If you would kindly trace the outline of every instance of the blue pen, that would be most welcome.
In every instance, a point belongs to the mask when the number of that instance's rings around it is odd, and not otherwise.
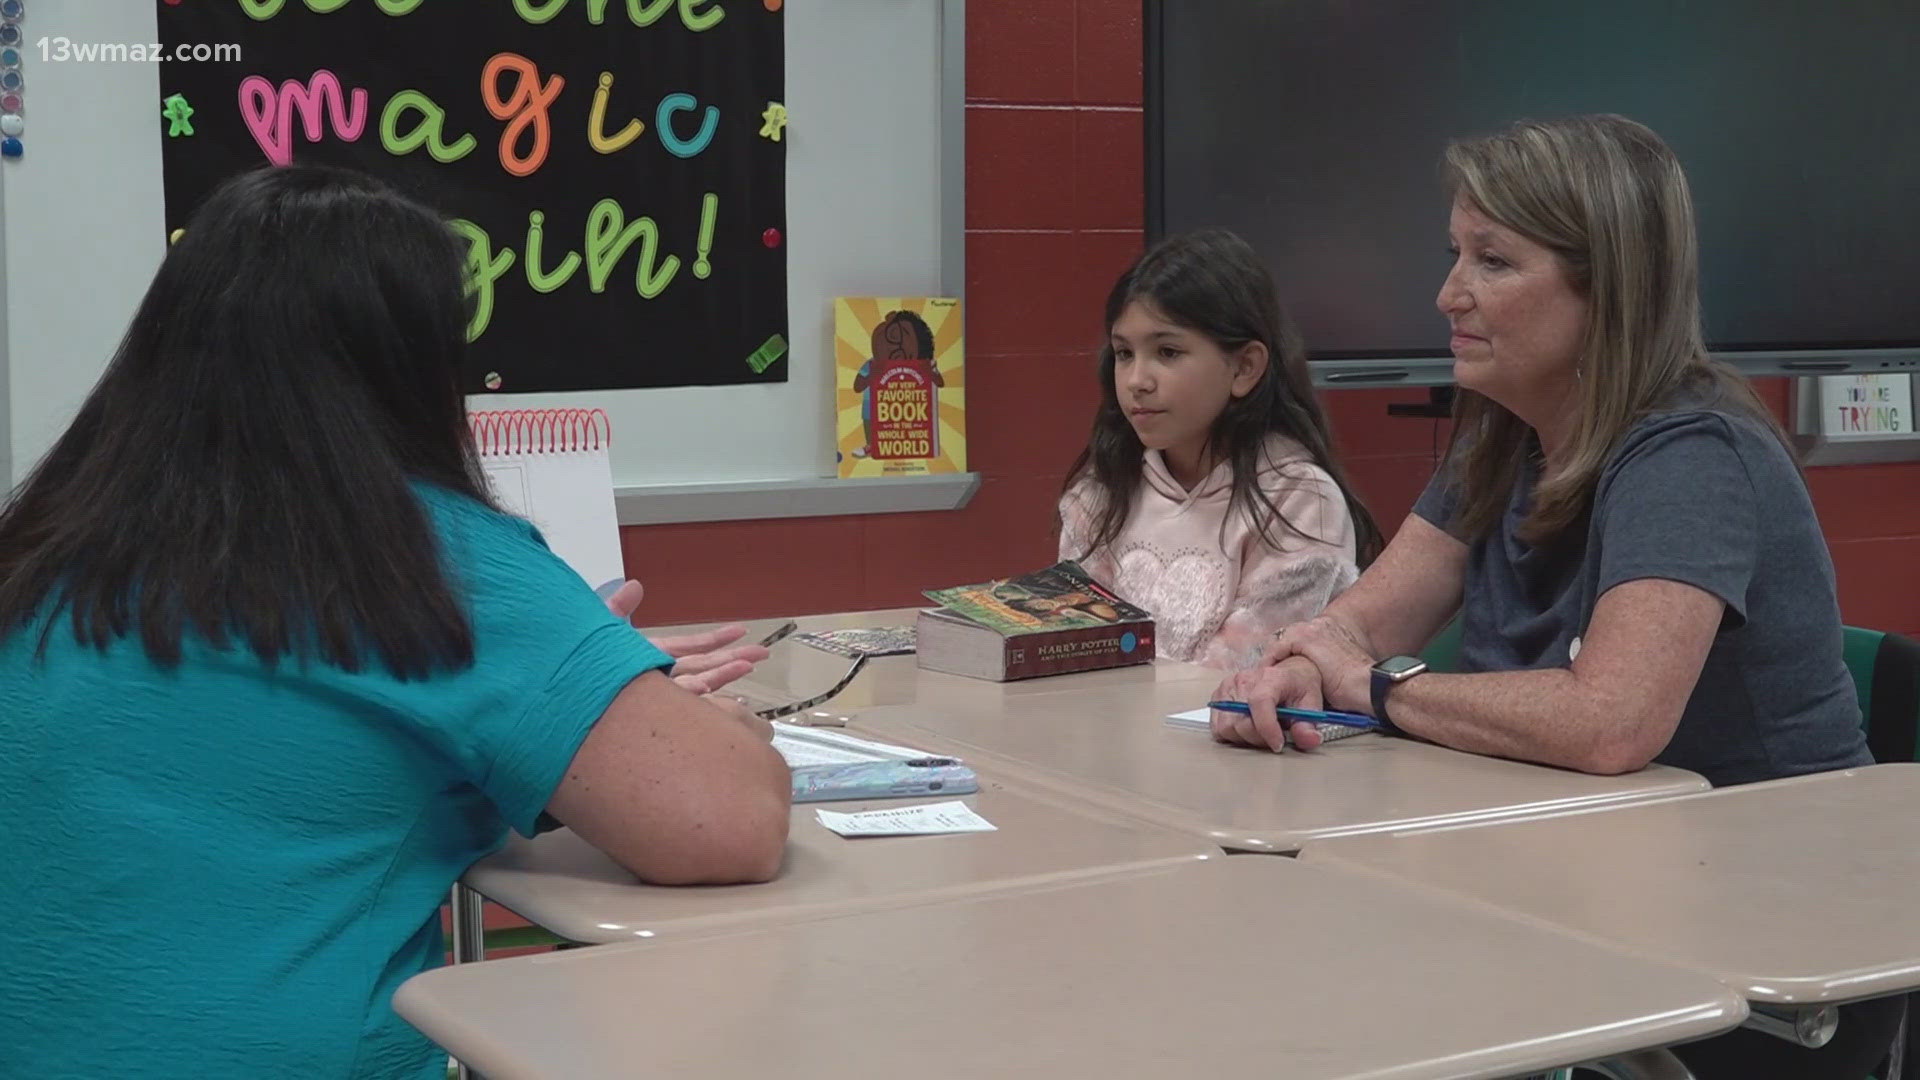
[[[1285,726],[1287,720],[1303,720],[1366,729],[1378,729],[1383,726],[1374,718],[1361,714],[1337,711],[1328,711],[1279,706],[1275,710]],[[1210,709],[1241,714],[1251,714],[1248,703],[1236,701],[1212,701],[1207,704]]]

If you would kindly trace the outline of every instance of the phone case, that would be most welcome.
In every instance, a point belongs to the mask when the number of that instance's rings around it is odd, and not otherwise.
[[[952,758],[921,758],[852,764],[803,766],[792,770],[792,798],[795,803],[840,800],[970,794],[978,790],[977,778],[969,767]]]

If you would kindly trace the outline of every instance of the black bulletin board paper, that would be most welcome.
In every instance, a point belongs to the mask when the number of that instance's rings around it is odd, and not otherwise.
[[[470,242],[475,309],[467,392],[531,392],[779,382],[787,379],[783,16],[774,0],[157,0],[163,46],[237,43],[241,59],[163,64],[156,116],[162,127],[166,213],[170,235],[213,187],[234,173],[269,163],[324,163],[381,176],[453,218]]]

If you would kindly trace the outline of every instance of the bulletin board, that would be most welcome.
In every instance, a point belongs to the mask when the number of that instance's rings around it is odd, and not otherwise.
[[[206,62],[163,64],[163,172],[168,231],[180,229],[208,192],[235,173],[267,164],[341,165],[383,178],[448,215],[468,243],[472,295],[467,392],[586,391],[786,381],[784,4],[686,0],[604,3],[557,0],[361,0],[345,3],[278,0],[185,4],[160,2],[157,24],[163,50],[215,41],[237,47]]]
[[[163,101],[176,92],[186,95],[197,139],[229,93],[230,143],[262,153],[238,110],[241,80],[257,74],[277,92],[269,130],[277,139],[284,81],[298,79],[312,93],[317,70],[334,72],[351,127],[354,85],[368,87],[362,134],[347,150],[368,156],[430,201],[454,198],[461,165],[499,172],[502,129],[480,94],[485,61],[503,50],[538,62],[540,76],[566,79],[552,103],[549,160],[522,185],[525,191],[572,174],[593,185],[570,197],[532,194],[496,205],[484,227],[496,254],[511,248],[515,260],[496,283],[489,339],[538,302],[659,309],[695,304],[702,289],[718,297],[707,310],[650,313],[658,329],[634,321],[629,339],[581,339],[574,315],[535,318],[526,343],[469,373],[473,408],[600,408],[611,418],[613,473],[623,522],[934,508],[958,503],[970,489],[960,477],[914,496],[922,482],[836,481],[832,308],[837,296],[964,295],[964,0],[204,0],[192,4],[122,0],[88,32],[144,40],[189,6],[320,33],[329,20],[363,20],[371,33],[409,33],[456,82],[420,84],[446,114],[442,144],[472,134],[473,151],[452,165],[435,161],[430,138],[409,153],[392,154],[379,127],[401,80],[358,61],[343,32],[330,37],[343,52],[323,56],[304,43],[284,61],[245,54],[200,103],[180,87],[214,75],[161,65],[151,101],[74,99],[114,118],[138,105],[155,135],[107,147],[76,141],[90,171],[54,169],[45,139],[29,164],[46,178],[44,204],[107,167],[116,188],[160,192],[175,153]],[[632,67],[620,52],[548,52],[546,34],[593,49],[591,34],[657,36],[689,47],[749,22],[779,27],[780,51],[741,38],[761,66],[739,75],[763,87],[776,66],[781,89],[728,92],[689,67],[673,78]],[[653,267],[679,257],[675,278],[651,300],[635,289],[645,243],[637,237],[608,271],[604,294],[593,294],[586,260],[587,216],[603,197],[619,202],[623,229],[652,216],[659,234]],[[512,38],[476,38],[462,60],[406,20],[491,7],[512,12]],[[720,189],[709,280],[695,278],[706,186],[727,153],[761,157],[737,188]],[[320,139],[309,143],[298,99],[287,131],[295,159],[340,150],[329,96],[317,102]],[[650,384],[534,389],[518,372],[603,372],[615,367]],[[571,251],[583,261],[551,294],[531,295],[525,259],[534,211],[541,211],[538,269],[551,281]],[[600,72],[612,73],[601,133],[617,138],[633,120],[646,128],[615,154],[600,154],[589,139]],[[683,159],[658,139],[662,103],[675,138],[697,141],[709,105],[721,109],[712,143]],[[671,179],[612,190],[622,159],[657,164]],[[403,107],[393,121],[395,137],[425,139],[427,109]],[[162,244],[178,213],[170,198],[163,220],[140,200],[137,216]],[[769,99],[785,106],[778,143],[759,135]],[[782,165],[778,201],[765,197],[768,154]],[[712,30],[693,31],[679,21],[689,8],[695,17],[725,13]],[[518,26],[522,8],[552,16],[545,24]],[[738,122],[751,129],[725,149],[721,133]],[[145,231],[115,229],[144,254]],[[631,11],[658,14],[648,27],[628,26]],[[513,79],[502,73],[497,88],[511,100]],[[665,510],[661,495],[693,499]],[[643,497],[657,509],[629,514]],[[739,264],[767,257],[752,274]]]

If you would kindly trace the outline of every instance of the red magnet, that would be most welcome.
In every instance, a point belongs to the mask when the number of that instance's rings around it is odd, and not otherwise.
[[[764,246],[770,249],[778,247],[782,240],[782,236],[779,229],[770,227],[763,232],[762,237],[762,241]]]

